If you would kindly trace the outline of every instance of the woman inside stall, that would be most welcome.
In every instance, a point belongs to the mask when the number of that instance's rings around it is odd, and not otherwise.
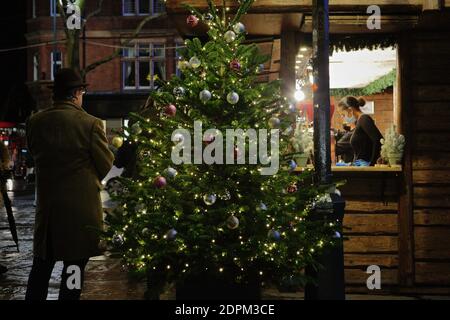
[[[363,113],[361,109],[366,103],[364,99],[351,96],[346,96],[338,103],[338,111],[344,119],[347,124],[351,123],[355,123],[355,129],[350,139],[350,143],[353,149],[353,164],[357,166],[372,166],[376,164],[378,159],[380,156],[382,135],[372,119],[369,115]]]

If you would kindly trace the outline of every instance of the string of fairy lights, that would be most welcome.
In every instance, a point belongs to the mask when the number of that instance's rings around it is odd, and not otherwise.
[[[306,217],[314,207],[315,203],[310,203],[301,211],[292,212],[292,227],[288,231],[284,230],[279,221],[271,214],[267,213],[265,216],[267,220],[266,226],[268,234],[273,231],[277,232],[265,242],[257,240],[258,247],[263,247],[261,254],[268,257],[273,262],[276,258],[276,251],[279,246],[278,239],[288,237],[291,233],[296,234],[303,231],[304,235],[306,231],[300,228]],[[158,138],[144,138],[143,131],[150,135],[156,130],[163,129],[160,123],[154,123],[148,118],[143,121],[140,129],[133,139],[135,143],[140,144],[157,151],[152,159],[145,164],[146,168],[165,163],[162,159],[168,159],[170,149],[165,148],[165,144]],[[130,206],[126,203],[121,206],[123,213],[130,210],[136,214],[128,218],[122,228],[122,241],[128,241],[125,233],[137,225],[151,212],[160,212],[162,203],[168,200],[163,193],[156,197],[151,195],[147,198],[152,201],[151,209],[147,206],[139,207],[135,204]],[[153,255],[149,253],[143,253],[143,248],[147,243],[143,240],[137,240],[142,247],[128,248],[125,258],[129,266],[133,266],[143,270],[153,259]],[[203,15],[205,22],[213,32],[211,38],[216,41],[227,36],[222,30],[228,30],[227,21],[230,26],[233,20],[229,17],[216,22]],[[214,171],[201,172],[197,166],[186,166],[183,170],[184,177],[200,183],[204,180],[209,181],[201,175],[214,176]],[[240,267],[240,271],[244,273],[252,262],[260,258],[259,252],[254,252],[245,259],[235,256],[231,259]],[[231,254],[218,244],[217,237],[212,237],[209,244],[218,251],[214,255],[216,261],[224,261]],[[156,185],[153,176],[143,181],[133,180],[137,187],[133,192],[139,195]],[[173,239],[176,234],[173,229],[163,234],[154,233],[147,228],[142,230],[153,241]],[[305,251],[300,247],[296,252],[297,257],[307,254],[312,254],[318,249],[322,248],[330,241],[323,237]],[[189,79],[183,84],[188,87],[201,87],[210,69],[205,65],[199,79]],[[239,182],[228,178],[221,184],[226,185],[234,183],[234,192],[239,200],[244,197]],[[253,248],[254,242],[251,238],[239,233],[238,240],[241,247]],[[260,190],[268,193],[272,192],[271,183],[280,176],[274,175],[261,185]],[[184,239],[181,237],[177,239],[177,252],[181,253],[192,248],[187,245]],[[175,94],[175,100],[178,107],[187,110],[190,106],[182,96]],[[232,217],[241,216],[247,210],[243,207],[232,209]],[[192,210],[194,214],[208,213],[208,207],[197,206]],[[289,99],[278,97],[281,103],[279,107],[284,110],[290,106]],[[222,95],[212,90],[210,98],[219,100],[223,99]],[[281,210],[288,210],[291,204],[286,201],[279,204]],[[233,54],[239,46],[239,41],[233,41],[230,45]],[[204,199],[205,195],[200,192],[195,192],[193,196],[195,200]],[[191,263],[185,262],[181,271],[185,274],[191,267]],[[260,93],[251,104],[258,105],[263,97]],[[169,89],[177,85],[177,80],[166,82]],[[218,265],[216,272],[223,273],[226,269],[225,265]],[[258,174],[258,169],[247,169],[248,173],[253,176]],[[161,268],[168,270],[173,270],[173,264],[168,263]],[[217,234],[223,233],[225,229],[220,225],[216,227]],[[155,170],[154,175],[159,176],[164,174],[163,170]],[[231,229],[237,228],[236,221],[230,227],[227,220],[227,226]],[[266,205],[258,207],[259,211],[267,211]],[[180,217],[176,214],[171,217],[177,221]],[[140,196],[137,203],[143,203],[144,199]],[[264,275],[263,269],[257,271],[260,276]],[[183,56],[179,65],[186,64]],[[334,227],[336,223],[330,222],[328,227]],[[180,195],[180,191],[173,190],[176,195]],[[157,270],[158,266],[152,266],[153,270]],[[227,7],[224,11],[228,12],[231,8]],[[209,267],[205,266],[203,270],[207,271]],[[237,81],[232,79],[232,85]],[[259,67],[253,71],[258,72]],[[287,141],[282,137],[282,142]],[[227,64],[233,61],[227,60]],[[266,112],[272,113],[271,109]],[[186,41],[186,46],[190,43]],[[319,197],[314,200],[319,201]],[[114,241],[114,236],[110,240]]]

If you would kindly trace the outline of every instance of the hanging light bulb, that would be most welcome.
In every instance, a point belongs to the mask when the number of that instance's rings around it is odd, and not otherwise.
[[[303,91],[300,89],[299,89],[295,92],[294,97],[297,102],[301,101],[305,99],[305,95]]]

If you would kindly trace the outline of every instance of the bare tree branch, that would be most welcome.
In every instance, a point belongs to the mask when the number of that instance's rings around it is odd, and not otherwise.
[[[58,10],[60,14],[63,18],[63,22],[64,28],[63,28],[67,38],[70,38],[71,36],[71,35],[64,22],[68,21],[67,20],[67,16],[63,6],[62,1],[60,1],[56,0]],[[66,4],[67,6],[67,1]]]
[[[98,0],[97,9],[89,13],[84,20],[83,24],[82,29],[84,29],[88,20],[93,16],[97,15],[98,14],[102,11],[102,7],[104,0]]]
[[[128,38],[123,44],[122,42],[122,46],[126,46],[130,44],[136,37],[140,32],[146,23],[150,21],[158,19],[158,18],[167,17],[167,13],[162,13],[156,15],[148,16],[141,21],[133,33],[130,38]],[[84,69],[81,72],[83,76],[85,75],[99,66],[103,64],[112,60],[121,54],[122,50],[123,49],[119,48],[114,51],[111,55],[97,61],[89,65]]]

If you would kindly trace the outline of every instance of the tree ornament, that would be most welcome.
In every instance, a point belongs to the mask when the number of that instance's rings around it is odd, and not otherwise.
[[[265,64],[260,64],[257,69],[258,74],[259,73],[263,72],[265,68],[264,65]]]
[[[132,125],[131,128],[132,133],[135,133],[133,134],[138,135],[142,133],[142,128],[141,128],[139,123],[136,123]]]
[[[230,30],[231,31],[227,31],[224,35],[224,38],[227,43],[231,43],[231,42],[235,41],[236,37],[236,36],[235,32],[234,32]]]
[[[141,234],[145,236],[149,235],[150,231],[146,226],[145,228],[143,228],[141,233],[143,233]]]
[[[241,65],[238,60],[234,59],[236,60],[232,60],[230,64],[230,69],[234,71],[239,71],[241,69]]]
[[[118,149],[119,148],[123,145],[123,138],[119,136],[115,136],[112,140],[112,145]]]
[[[269,119],[269,126],[272,128],[277,128],[279,127],[281,123],[280,119],[276,117],[273,117]]]
[[[178,232],[173,228],[168,231],[167,230],[166,236],[165,234],[166,239],[170,240],[174,240]]]
[[[204,20],[207,21],[211,21],[215,18],[214,17],[211,13],[208,13],[204,15]]]
[[[122,246],[124,243],[124,239],[123,234],[117,233],[112,237],[112,243],[116,246]]]
[[[298,189],[296,184],[293,184],[287,188],[288,193],[293,193],[297,192]]]
[[[191,67],[190,63],[188,61],[182,60],[178,62],[178,68],[183,72],[184,72]]]
[[[177,87],[175,88],[174,88],[173,92],[176,97],[180,97],[184,96],[185,92],[185,89],[182,87]]]
[[[215,203],[217,199],[216,195],[214,194],[210,194],[208,195],[204,195],[203,199],[206,205],[210,206],[214,204],[215,204]]]
[[[297,113],[297,109],[295,105],[296,104],[289,104],[289,106],[283,111],[287,114],[292,114]]]
[[[205,103],[209,101],[210,100],[212,96],[210,91],[206,89],[202,91],[201,91],[199,95],[200,100]]]
[[[225,192],[219,196],[222,200],[226,200],[227,201],[231,199],[231,195],[229,191],[227,190],[225,190]]]
[[[297,168],[297,164],[294,160],[290,160],[289,163],[289,167],[291,171],[293,171]]]
[[[226,223],[228,228],[232,230],[238,228],[239,226],[239,219],[233,215],[228,218]]]
[[[235,160],[239,158],[241,156],[241,152],[239,148],[237,147],[235,147],[234,150],[234,158]]]
[[[111,180],[110,178],[106,184],[105,189],[109,195],[117,196],[117,195],[123,191],[123,186],[119,179],[117,178],[112,178]]]
[[[273,240],[278,241],[281,239],[281,235],[279,231],[273,229],[268,232],[268,237]]]
[[[160,189],[165,187],[167,184],[167,182],[165,178],[161,176],[159,176],[155,178],[154,182],[154,186]]]
[[[151,156],[151,152],[148,150],[142,150],[139,154],[139,156],[142,160],[147,159]]]
[[[197,69],[201,64],[201,62],[197,56],[192,57],[189,61],[189,65],[194,69]]]
[[[177,170],[171,167],[169,167],[166,169],[167,175],[168,177],[172,179],[175,178],[178,173]]]
[[[146,212],[146,205],[144,203],[141,203],[137,204],[135,208],[137,212],[142,213]]]
[[[285,136],[287,136],[291,135],[292,131],[293,133],[293,128],[290,126],[289,126],[281,133]]]
[[[174,143],[183,143],[184,141],[184,135],[180,133],[175,133],[177,134],[173,135],[172,140]]]
[[[205,136],[203,140],[203,142],[207,145],[208,145],[215,141],[215,136],[213,134],[209,134]]]
[[[199,20],[195,15],[189,15],[187,18],[186,22],[189,26],[193,28],[194,26],[195,28],[198,24]]]
[[[256,209],[258,212],[263,211],[267,211],[268,208],[267,207],[262,201],[257,207]]]
[[[176,109],[175,105],[171,104],[165,107],[164,113],[169,116],[172,117],[176,115],[177,107]]]
[[[341,238],[341,234],[337,231],[336,231],[334,236],[333,237],[333,238],[337,238],[337,239]]]
[[[237,34],[244,33],[246,31],[245,26],[243,23],[239,22],[237,23],[233,26],[234,33],[235,32]]]
[[[234,104],[233,105],[238,103],[239,102],[239,98],[240,98],[238,94],[239,93],[233,92],[232,92],[227,95],[227,100],[230,104]]]

